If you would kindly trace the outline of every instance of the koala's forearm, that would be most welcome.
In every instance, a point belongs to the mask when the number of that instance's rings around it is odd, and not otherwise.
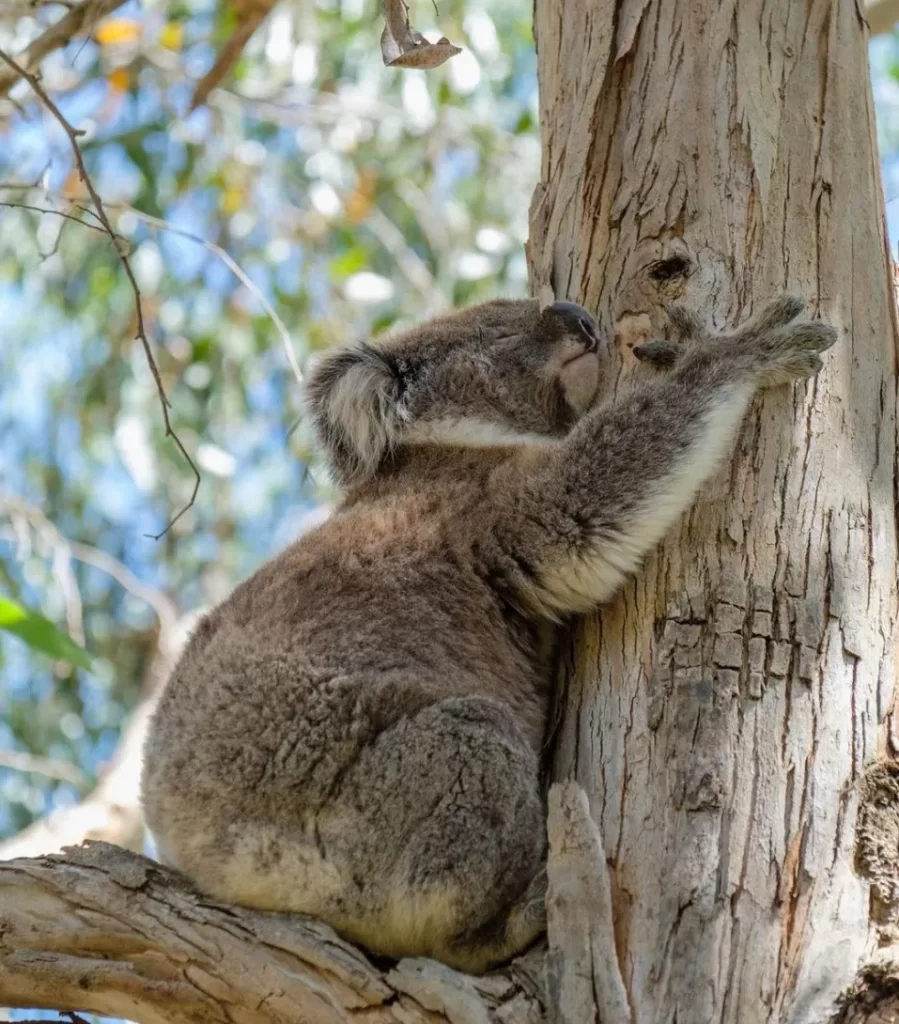
[[[751,370],[701,355],[687,361],[668,376],[645,384],[630,396],[594,410],[546,460],[523,506],[520,541],[530,552],[535,577],[526,584],[538,606],[554,615],[582,611],[610,597],[693,501],[696,492],[725,460],[757,385]]]

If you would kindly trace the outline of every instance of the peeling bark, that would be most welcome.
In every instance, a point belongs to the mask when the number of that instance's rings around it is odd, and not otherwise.
[[[603,1024],[628,1024],[631,1015],[614,944],[610,881],[599,832],[592,818],[585,793],[575,783],[550,789],[548,826],[552,855],[549,860],[547,905],[549,950],[547,962],[548,999],[552,1024],[582,1024],[597,1017]]]
[[[608,859],[613,915],[604,942],[613,941],[634,1022],[747,1023],[827,1021],[868,965],[892,949],[894,882],[899,849],[869,846],[856,858],[856,812],[873,790],[858,783],[869,765],[897,754],[893,721],[897,662],[896,417],[896,314],[888,285],[881,191],[874,153],[865,28],[857,0],[537,0],[535,13],[544,137],[542,179],[532,203],[530,257],[534,293],[574,299],[596,312],[610,339],[610,390],[626,390],[641,372],[628,348],[649,330],[664,331],[663,304],[676,299],[721,328],[785,289],[800,293],[845,331],[816,381],[764,394],[753,407],[733,460],[617,602],[575,627],[563,674],[565,713],[558,733],[555,778],[575,778],[584,789]],[[890,836],[891,821],[865,810],[869,832]]]

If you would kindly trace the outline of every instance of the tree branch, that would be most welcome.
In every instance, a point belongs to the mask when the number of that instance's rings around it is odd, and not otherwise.
[[[58,857],[22,859],[0,865],[0,1005],[84,1011],[151,1024],[198,1024],[205,1022],[308,1024],[537,1024],[544,1018],[539,972],[543,954],[535,951],[503,971],[475,979],[425,959],[404,960],[391,969],[383,971],[321,923],[295,915],[267,913],[212,904],[175,874],[141,856],[101,843],[90,843]]]
[[[18,58],[18,62],[26,72],[35,69],[41,60],[50,53],[65,46],[82,31],[91,29],[97,22],[122,5],[126,0],[84,0],[72,8],[31,43]],[[4,97],[22,75],[12,67],[0,68],[0,97]]]
[[[82,786],[88,777],[77,765],[57,759],[34,754],[27,752],[8,749],[0,749],[0,768],[10,769],[14,771],[39,774],[54,779],[70,783],[76,786]]]

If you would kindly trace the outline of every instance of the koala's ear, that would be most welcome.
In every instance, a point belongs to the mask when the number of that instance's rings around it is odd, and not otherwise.
[[[393,446],[397,431],[404,418],[404,382],[396,362],[390,353],[365,344],[354,347],[336,350],[322,358],[309,373],[306,385],[306,406],[315,424],[318,438],[330,457],[334,469],[343,484],[357,483],[372,475]]]

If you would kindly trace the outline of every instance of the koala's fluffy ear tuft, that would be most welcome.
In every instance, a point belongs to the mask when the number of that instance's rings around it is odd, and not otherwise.
[[[325,449],[340,480],[345,485],[361,482],[372,475],[393,446],[398,429],[404,418],[403,409],[404,382],[395,361],[389,353],[366,344],[338,350],[323,357],[310,372],[306,385],[306,404],[314,422],[319,440]]]

